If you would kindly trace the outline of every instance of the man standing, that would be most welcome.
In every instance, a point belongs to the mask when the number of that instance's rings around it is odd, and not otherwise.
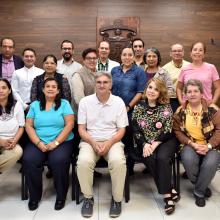
[[[134,40],[133,38],[132,44],[132,48],[134,52],[135,58],[134,56],[134,60],[135,64],[143,69],[145,68],[145,63],[143,57],[144,59],[144,48],[145,44],[144,41],[140,38],[135,38]]]
[[[72,42],[68,40],[64,40],[61,44],[61,51],[62,59],[57,61],[57,72],[63,74],[67,77],[69,83],[71,86],[71,81],[72,77],[76,71],[82,67],[82,65],[74,60],[73,58],[74,50],[74,46],[73,42]],[[71,90],[72,92],[72,87]]]
[[[112,80],[110,73],[106,72],[98,72],[95,77],[95,85],[96,93],[83,98],[80,102],[79,106],[78,117],[79,133],[82,140],[79,146],[80,149],[77,163],[77,173],[82,192],[84,195],[84,201],[81,212],[83,217],[91,217],[93,213],[93,207],[94,203],[93,194],[93,175],[95,164],[102,155],[108,162],[112,183],[112,200],[109,215],[112,217],[118,217],[121,212],[121,203],[123,196],[123,192],[126,173],[126,161],[124,153],[124,146],[121,140],[125,133],[125,128],[128,124],[127,114],[125,105],[123,101],[120,97],[111,94]]]
[[[44,70],[39,68],[35,67],[36,57],[36,53],[34,49],[30,48],[24,48],[22,56],[23,54],[24,67],[20,69],[14,71],[11,82],[13,93],[16,100],[20,101],[24,109],[24,110],[28,110],[30,102],[30,95],[32,83],[35,77],[39,75],[43,74]]]
[[[9,82],[11,82],[12,75],[15,70],[18,69],[22,68],[24,65],[24,64],[22,60],[19,56],[14,55],[15,47],[15,43],[13,39],[11,38],[3,38],[1,41],[1,45],[0,64],[0,77],[8,79]]]
[[[98,55],[99,57],[96,68],[97,68],[98,71],[106,71],[111,72],[112,68],[120,65],[119,63],[110,59],[109,58],[110,50],[110,46],[109,42],[105,41],[101,41],[98,48]]]
[[[183,61],[184,53],[184,49],[182,45],[180,44],[175,44],[171,46],[170,56],[172,59],[171,61],[166,64],[162,67],[163,69],[167,70],[173,82],[173,86],[175,91],[173,94],[175,95],[172,97],[171,98],[171,105],[174,112],[176,112],[175,111],[179,105],[178,98],[177,100],[176,93],[176,88],[178,80],[178,78],[182,68],[189,64],[189,62],[184,60]]]

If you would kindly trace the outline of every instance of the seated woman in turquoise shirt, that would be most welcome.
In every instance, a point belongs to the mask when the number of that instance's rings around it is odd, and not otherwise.
[[[68,184],[69,170],[72,152],[73,152],[73,147],[72,140],[74,136],[72,132],[74,121],[74,114],[68,101],[61,99],[59,84],[55,78],[48,78],[44,81],[43,90],[43,94],[39,101],[35,101],[30,105],[30,109],[27,115],[26,124],[26,131],[31,141],[24,150],[23,161],[24,172],[27,182],[30,195],[28,206],[30,210],[34,210],[38,208],[38,203],[41,199],[42,195],[42,174],[44,162],[47,160],[48,164],[52,171],[54,178],[54,182],[56,193],[56,197],[55,210],[59,210],[63,208],[65,204],[65,201],[68,189]]]

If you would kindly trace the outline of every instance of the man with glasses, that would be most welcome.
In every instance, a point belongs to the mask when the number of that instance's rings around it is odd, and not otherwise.
[[[168,71],[169,74],[173,82],[173,86],[175,90],[175,92],[173,97],[171,97],[171,105],[174,112],[176,112],[175,111],[179,105],[178,98],[177,100],[176,93],[176,88],[179,75],[182,68],[189,64],[189,62],[184,60],[183,61],[184,53],[184,49],[182,45],[180,44],[173,44],[171,47],[170,56],[172,59],[171,61],[166,64],[161,68],[163,68]]]
[[[125,133],[125,127],[128,126],[128,121],[126,109],[124,102],[120,97],[111,94],[112,80],[111,74],[107,72],[98,72],[95,76],[95,94],[82,98],[79,105],[78,118],[79,133],[82,141],[80,142],[79,149],[80,149],[77,164],[77,174],[82,192],[84,196],[84,200],[81,211],[82,217],[91,217],[93,213],[94,198],[93,197],[93,174],[96,163],[100,157],[104,157],[108,162],[109,171],[111,176],[112,184],[112,198],[109,215],[111,217],[118,217],[121,212],[121,202],[123,198],[123,194],[126,172],[126,161],[124,153],[124,145],[121,140]]]
[[[70,85],[71,87],[71,80],[75,72],[82,67],[82,65],[74,60],[73,58],[74,50],[74,46],[73,42],[72,42],[68,40],[64,40],[61,44],[61,51],[62,59],[57,61],[57,72],[65,75],[67,78]],[[72,88],[71,89],[72,91]]]
[[[73,98],[72,96],[73,105],[75,112],[77,112],[79,103],[82,98],[89,95],[93,94],[95,91],[95,75],[97,71],[96,69],[97,61],[97,53],[96,49],[92,48],[88,48],[83,51],[82,55],[83,61],[83,67],[78,70],[74,75],[71,80],[71,86],[73,90]]]
[[[19,56],[14,55],[15,47],[15,43],[13,39],[11,38],[3,38],[1,41],[1,45],[0,64],[0,77],[2,78],[6,78],[10,83],[11,81],[12,75],[14,71],[23,67],[24,65],[23,61],[22,60]]]
[[[97,70],[100,71],[106,71],[111,72],[112,68],[116,67],[114,66],[118,66],[121,65],[117,62],[110,59],[109,58],[110,50],[110,46],[109,42],[105,41],[101,41],[98,48],[98,52],[99,58],[97,64]]]

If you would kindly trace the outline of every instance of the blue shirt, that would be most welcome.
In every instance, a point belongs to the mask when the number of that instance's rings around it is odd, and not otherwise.
[[[40,140],[47,144],[55,140],[59,135],[62,131],[65,125],[64,117],[68,115],[74,114],[74,113],[68,101],[63,99],[61,99],[61,106],[55,111],[54,107],[53,107],[48,111],[44,110],[40,110],[40,102],[38,101],[34,101],[30,106],[29,113],[28,111],[27,118],[32,118],[34,121],[34,125],[35,131]],[[72,132],[71,132],[67,138],[66,141],[73,139],[74,136]]]
[[[112,94],[121,97],[127,106],[137,93],[141,93],[144,91],[146,84],[146,75],[143,69],[140,68],[135,65],[133,65],[125,74],[123,71],[122,66],[114,67],[111,72],[112,76],[113,83],[112,90]]]

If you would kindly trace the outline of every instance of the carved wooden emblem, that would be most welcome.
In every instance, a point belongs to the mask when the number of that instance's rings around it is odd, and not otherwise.
[[[124,47],[130,45],[130,44],[132,40],[135,36],[139,35],[139,18],[137,17],[133,17],[111,18],[106,18],[102,17],[97,19],[97,45],[98,45],[100,41],[105,40],[109,42],[110,44],[110,59],[117,60],[115,61],[121,62],[120,57],[121,52]]]

